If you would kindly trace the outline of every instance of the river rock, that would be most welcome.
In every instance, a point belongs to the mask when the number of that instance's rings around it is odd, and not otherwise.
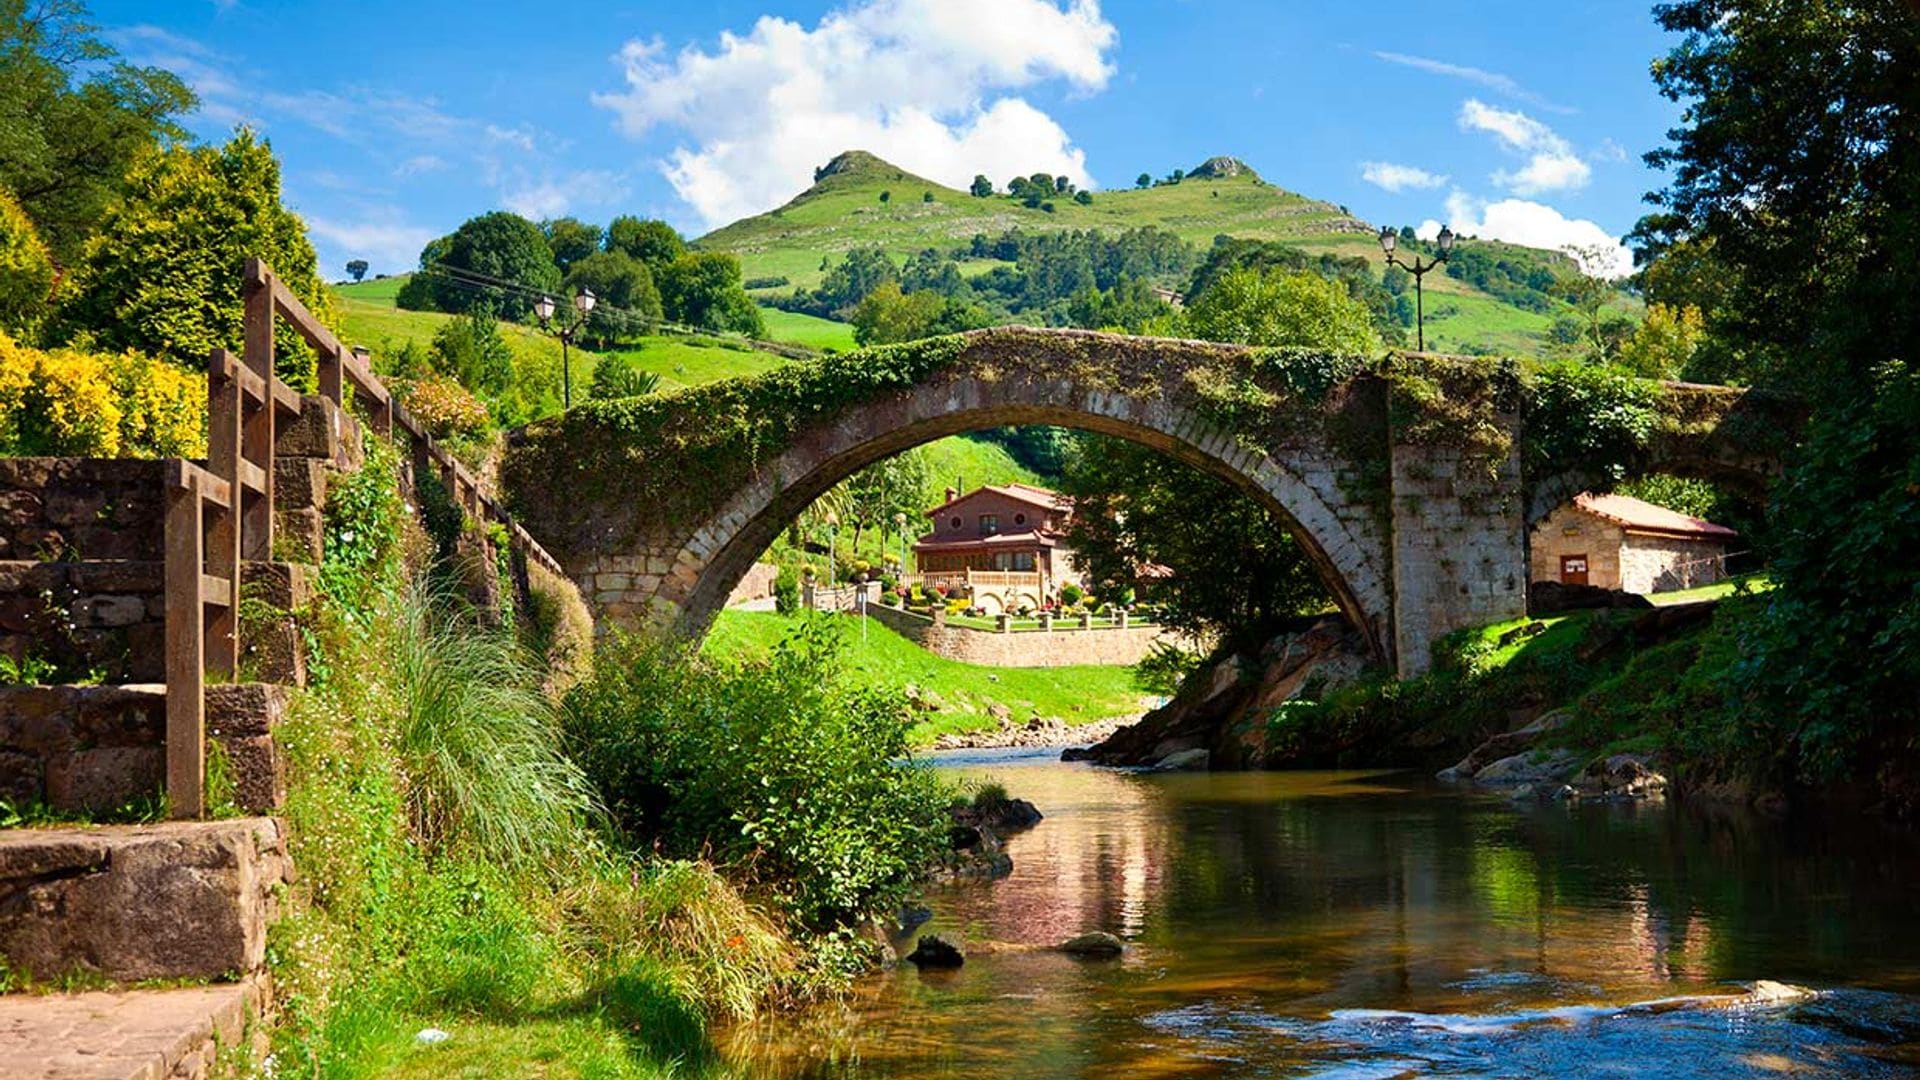
[[[1192,748],[1171,753],[1159,760],[1153,767],[1153,771],[1208,771],[1211,752],[1204,748]]]
[[[1660,773],[1653,769],[1645,755],[1622,753],[1593,761],[1582,775],[1582,783],[1602,793],[1640,798],[1663,793],[1667,786],[1667,779]]]
[[[1058,951],[1071,955],[1090,958],[1106,958],[1118,956],[1124,952],[1125,946],[1121,939],[1112,934],[1100,931],[1094,931],[1075,936],[1059,945]]]
[[[965,957],[959,948],[938,934],[920,936],[914,951],[905,959],[922,969],[957,969],[965,963]]]
[[[1565,748],[1547,751],[1519,753],[1493,761],[1473,774],[1472,778],[1475,785],[1493,787],[1509,787],[1525,784],[1542,784],[1561,780],[1572,773],[1579,764],[1577,756]]]
[[[1517,755],[1532,746],[1542,735],[1564,726],[1571,719],[1567,710],[1555,710],[1539,717],[1519,729],[1490,737],[1455,765],[1440,771],[1435,777],[1445,783],[1476,779],[1479,772],[1499,760]]]

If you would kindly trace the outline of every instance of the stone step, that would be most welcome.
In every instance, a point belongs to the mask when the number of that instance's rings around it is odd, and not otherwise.
[[[50,686],[0,687],[0,797],[18,806],[43,805],[63,813],[108,813],[161,791],[164,783],[165,708],[166,687],[158,683],[112,686]],[[287,709],[287,689],[276,684],[242,683],[207,686],[208,736],[222,747],[234,785],[236,804],[249,813],[270,813],[285,801],[285,766],[272,735]]]
[[[267,1052],[271,993],[264,976],[236,982],[175,989],[96,991],[68,994],[16,994],[0,996],[0,1059],[7,1077],[28,1080],[197,1080],[212,1075],[226,1075],[239,1058],[258,1065]]]
[[[267,929],[281,888],[291,875],[283,826],[271,817],[202,822],[0,831],[0,957],[9,969],[42,983],[81,974],[122,982],[163,979],[231,979],[259,972],[264,966]]]

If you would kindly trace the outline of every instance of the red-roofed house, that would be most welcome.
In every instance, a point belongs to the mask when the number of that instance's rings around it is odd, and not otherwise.
[[[1739,535],[1732,529],[1624,495],[1583,493],[1536,524],[1530,538],[1532,580],[1592,586],[1638,594],[1672,591],[1718,581],[1726,577],[1725,556]]]
[[[945,503],[927,512],[934,528],[913,545],[916,570],[926,587],[969,588],[976,604],[994,614],[1040,607],[1056,595],[1061,585],[1078,579],[1071,566],[1071,551],[1064,546],[1063,532],[1072,508],[1068,500],[1054,491],[1029,484],[985,485],[961,496],[949,487]]]

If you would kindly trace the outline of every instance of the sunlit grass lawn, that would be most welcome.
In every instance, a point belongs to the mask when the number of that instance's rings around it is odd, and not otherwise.
[[[1749,591],[1763,592],[1773,588],[1773,581],[1763,572],[1757,572],[1690,589],[1649,595],[1648,599],[1657,606],[1664,606],[1725,598],[1744,588]]]
[[[847,663],[853,672],[873,685],[898,688],[911,684],[936,694],[945,706],[915,726],[909,737],[917,745],[927,745],[941,734],[988,729],[996,723],[988,711],[994,703],[1006,706],[1017,724],[1032,716],[1057,717],[1070,725],[1143,712],[1142,693],[1134,687],[1129,668],[1114,666],[1080,666],[1056,668],[998,668],[960,663],[931,654],[877,621],[866,620],[864,640],[859,619],[840,615],[847,647]],[[720,614],[704,646],[709,655],[732,657],[764,655],[793,629],[795,620],[772,612],[727,611]]]
[[[766,327],[768,340],[793,343],[821,350],[830,349],[846,352],[857,347],[851,324],[763,306],[762,314]]]

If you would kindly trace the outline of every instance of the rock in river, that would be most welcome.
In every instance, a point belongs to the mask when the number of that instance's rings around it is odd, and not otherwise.
[[[1107,958],[1119,956],[1123,953],[1125,946],[1120,939],[1108,932],[1094,931],[1075,936],[1058,946],[1058,951],[1071,955],[1089,958]]]
[[[922,969],[956,969],[964,964],[964,955],[959,948],[939,935],[923,935],[919,939],[915,950],[905,958]]]

